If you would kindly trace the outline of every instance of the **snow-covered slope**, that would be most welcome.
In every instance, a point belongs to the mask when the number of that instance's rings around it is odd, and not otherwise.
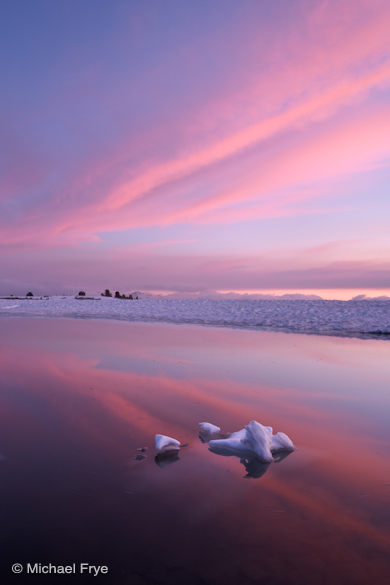
[[[369,301],[285,300],[222,300],[200,299],[167,299],[161,298],[137,300],[127,300],[99,297],[94,300],[77,300],[72,297],[51,297],[47,299],[6,300],[0,298],[0,317],[13,315],[30,316],[113,319],[132,321],[155,321],[181,323],[204,324],[218,326],[253,328],[268,330],[278,330],[291,332],[363,337],[390,336],[390,301]]]

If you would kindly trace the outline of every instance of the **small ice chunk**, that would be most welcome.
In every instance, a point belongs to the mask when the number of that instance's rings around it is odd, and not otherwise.
[[[179,441],[171,437],[159,434],[155,434],[155,445],[157,450],[166,452],[167,451],[178,451],[181,445]]]
[[[205,443],[209,442],[212,438],[216,438],[220,435],[221,431],[220,427],[217,426],[207,422],[202,422],[198,424],[200,428],[199,433],[199,437],[202,442]]]
[[[295,446],[291,440],[284,432],[279,432],[272,436],[271,445],[271,451],[274,452],[283,450],[288,451],[295,451]]]
[[[273,459],[271,451],[272,431],[270,433],[270,427],[266,427],[256,421],[252,421],[244,428],[247,432],[245,443],[249,444],[252,447],[253,451],[262,462],[272,462]]]
[[[221,428],[211,423],[205,422],[204,422],[199,423],[199,424],[201,432],[203,432],[207,433],[211,435],[216,433],[221,432]]]

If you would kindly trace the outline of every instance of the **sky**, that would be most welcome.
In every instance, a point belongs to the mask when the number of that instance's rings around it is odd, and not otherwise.
[[[132,0],[0,0],[0,106],[0,294],[33,292],[64,293],[82,289],[95,293],[105,289],[193,293],[213,291],[325,291],[332,299],[352,291],[374,294],[390,292],[390,2],[386,0]]]

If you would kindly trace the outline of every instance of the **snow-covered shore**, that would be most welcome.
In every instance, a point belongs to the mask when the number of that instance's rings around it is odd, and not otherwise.
[[[304,333],[359,337],[390,337],[390,301],[369,301],[287,300],[228,300],[192,299],[152,299],[128,300],[100,297],[93,299],[77,299],[70,297],[53,296],[49,298],[17,299],[0,299],[0,316],[26,316],[80,318],[98,318],[134,321],[168,322],[233,327],[252,328],[300,333]]]

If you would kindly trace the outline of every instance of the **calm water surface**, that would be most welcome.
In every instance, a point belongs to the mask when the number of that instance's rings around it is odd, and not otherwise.
[[[390,412],[390,342],[186,326],[79,320],[4,318],[0,320],[1,359],[0,429],[1,583],[73,583],[205,585],[345,585],[387,585],[390,581],[390,468],[389,464]],[[208,420],[228,431],[240,430],[252,418],[290,435],[298,450],[267,467],[213,454],[197,438],[197,423]],[[12,575],[10,568],[15,561],[63,564],[83,562],[108,565],[110,574],[99,577]],[[153,443],[157,432],[171,435],[189,444],[175,461],[156,464]],[[136,459],[139,447],[148,447],[145,459]]]

